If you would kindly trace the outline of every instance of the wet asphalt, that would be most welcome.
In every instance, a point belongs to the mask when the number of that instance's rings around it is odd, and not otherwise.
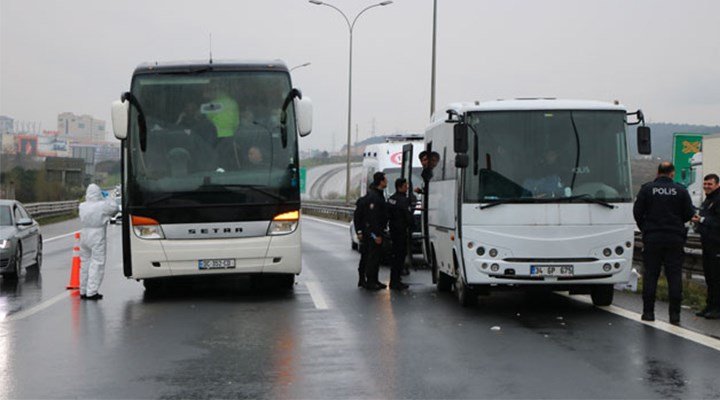
[[[16,283],[0,278],[0,398],[472,398],[717,398],[720,394],[720,352],[569,298],[555,295],[533,296],[510,292],[483,297],[477,307],[463,310],[451,294],[436,292],[426,271],[413,271],[407,280],[412,286],[407,292],[369,292],[356,288],[357,253],[350,250],[347,228],[306,219],[303,223],[303,271],[292,293],[258,292],[243,278],[220,283],[201,281],[180,287],[158,296],[146,296],[141,284],[122,277],[120,227],[110,226],[107,271],[101,290],[107,297],[99,302],[82,301],[64,286],[68,283],[73,237],[60,238],[45,243],[45,263],[40,271],[30,270]]]

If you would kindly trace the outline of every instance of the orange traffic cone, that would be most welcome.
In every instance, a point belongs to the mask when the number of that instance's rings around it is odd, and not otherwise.
[[[75,232],[75,245],[73,248],[72,266],[70,280],[68,286],[65,288],[69,290],[74,289],[80,289],[80,270],[81,266],[80,251],[80,232]]]

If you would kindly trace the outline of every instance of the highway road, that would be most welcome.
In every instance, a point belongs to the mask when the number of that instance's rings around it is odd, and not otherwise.
[[[483,298],[477,307],[464,310],[450,294],[436,292],[426,271],[413,271],[408,278],[411,288],[404,292],[368,292],[355,286],[358,254],[350,250],[345,225],[303,217],[303,270],[292,293],[259,293],[251,289],[246,279],[235,279],[217,286],[203,280],[155,297],[146,296],[141,284],[122,277],[120,227],[110,226],[107,271],[101,291],[107,297],[100,301],[81,301],[75,291],[67,291],[73,237],[67,234],[78,227],[76,221],[45,228],[45,263],[40,271],[29,270],[16,284],[0,278],[0,398],[433,398],[716,398],[720,392],[720,340],[661,323],[642,324],[633,313],[620,308],[598,309],[580,298],[555,295],[532,297],[510,291]]]

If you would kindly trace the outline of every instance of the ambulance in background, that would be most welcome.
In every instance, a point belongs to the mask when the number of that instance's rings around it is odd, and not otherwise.
[[[394,183],[396,179],[400,177],[403,152],[403,146],[409,144],[413,146],[411,189],[422,185],[421,173],[422,169],[420,162],[417,156],[424,148],[423,135],[412,134],[389,136],[384,143],[373,144],[366,146],[363,156],[360,196],[364,196],[373,180],[373,175],[380,170],[385,173],[388,183],[384,193],[387,200],[395,191]],[[413,234],[413,252],[421,252],[420,239],[420,210],[415,211],[416,228]],[[349,229],[352,249],[358,250],[358,242],[352,222]]]

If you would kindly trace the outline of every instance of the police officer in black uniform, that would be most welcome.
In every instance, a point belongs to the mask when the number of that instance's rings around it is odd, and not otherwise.
[[[366,287],[366,277],[365,266],[367,261],[368,245],[366,238],[363,234],[363,232],[366,228],[366,212],[370,189],[368,192],[357,200],[355,210],[353,216],[353,223],[356,235],[358,239],[358,249],[360,253],[360,259],[358,269],[359,280],[358,281],[358,287]]]
[[[368,198],[365,207],[365,228],[363,231],[363,237],[367,244],[367,260],[365,265],[366,279],[366,289],[371,290],[385,289],[387,286],[379,281],[379,270],[382,253],[383,233],[387,225],[387,216],[386,203],[384,195],[384,190],[387,185],[387,180],[383,172],[376,172],[373,176],[373,182],[368,193]]]
[[[698,215],[693,216],[692,220],[696,227],[697,232],[701,234],[703,269],[707,290],[706,308],[695,314],[710,319],[720,319],[720,177],[715,174],[709,174],[704,177],[703,187],[706,197],[702,204]]]
[[[413,216],[411,206],[411,200],[408,196],[408,183],[406,179],[402,178],[398,178],[395,182],[396,191],[387,201],[388,215],[393,254],[393,262],[391,268],[389,287],[394,290],[406,290],[409,286],[401,282],[401,276],[404,264],[408,251],[408,245],[409,231],[413,223]]]
[[[642,233],[644,268],[643,291],[643,308],[642,321],[654,321],[654,306],[657,284],[662,265],[664,265],[669,291],[669,318],[671,324],[679,325],[682,296],[682,269],[687,231],[684,224],[692,218],[694,212],[690,196],[686,189],[673,181],[675,174],[675,168],[671,162],[662,162],[658,168],[657,178],[652,182],[644,184],[638,193],[634,206],[634,218]]]

